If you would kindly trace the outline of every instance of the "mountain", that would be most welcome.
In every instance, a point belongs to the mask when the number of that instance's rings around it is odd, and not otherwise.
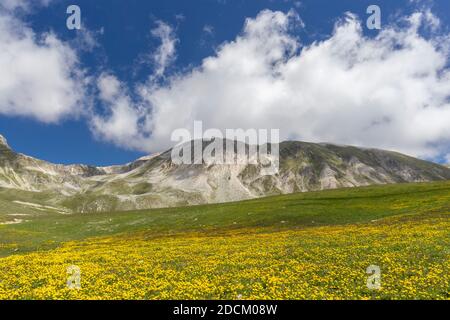
[[[82,165],[59,165],[40,160],[15,152],[9,147],[5,138],[0,135],[0,199],[11,201],[34,210],[41,208],[52,208],[59,213],[126,210],[225,202],[255,198],[269,195],[379,184],[434,181],[450,179],[450,169],[440,165],[410,157],[396,152],[347,146],[290,141],[279,143],[280,169],[276,175],[262,175],[262,166],[254,164],[224,165],[210,164],[174,164],[171,160],[171,150],[158,154],[141,158],[129,164],[106,167],[97,167]]]
[[[64,194],[68,194],[79,191],[86,182],[86,178],[91,176],[105,174],[104,170],[95,167],[82,165],[60,165],[54,164],[14,152],[9,146],[6,139],[0,135],[0,187],[17,189],[31,191],[38,191],[59,189]]]

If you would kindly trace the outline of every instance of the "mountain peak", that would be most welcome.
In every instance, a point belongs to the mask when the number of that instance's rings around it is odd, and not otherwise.
[[[10,148],[5,137],[0,134],[0,146],[4,146],[8,148],[9,150]]]

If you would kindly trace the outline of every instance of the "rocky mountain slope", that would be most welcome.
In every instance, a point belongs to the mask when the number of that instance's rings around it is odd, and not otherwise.
[[[270,195],[307,191],[391,183],[433,181],[450,179],[450,169],[437,164],[417,159],[394,152],[345,146],[289,141],[280,143],[280,169],[277,175],[263,175],[261,166],[248,164],[232,165],[196,164],[188,165],[175,165],[171,160],[171,150],[139,159],[129,164],[109,167],[96,167],[81,165],[57,165],[14,152],[8,145],[5,138],[0,135],[0,196],[7,194],[9,200],[34,209],[38,206],[46,206],[62,212],[85,212],[138,209],[234,201]]]

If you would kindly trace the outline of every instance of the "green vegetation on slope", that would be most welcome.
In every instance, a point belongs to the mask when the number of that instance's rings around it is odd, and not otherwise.
[[[66,215],[49,210],[45,212],[40,209],[38,215],[35,209],[14,204],[23,213],[29,211],[34,214],[26,217],[24,223],[5,225],[0,225],[0,255],[4,256],[38,250],[54,248],[63,242],[101,236],[108,236],[118,234],[130,234],[141,231],[153,236],[181,234],[185,232],[199,232],[207,234],[216,234],[230,230],[261,227],[274,231],[296,229],[321,226],[365,223],[391,216],[410,216],[419,214],[446,213],[450,212],[450,181],[444,182],[413,184],[404,184],[345,189],[293,194],[232,203],[175,208],[105,213],[89,213]],[[10,201],[12,195],[4,191],[0,195],[4,199],[6,193]],[[0,205],[5,206],[9,201],[1,200]],[[34,200],[29,202],[38,202],[39,199]]]

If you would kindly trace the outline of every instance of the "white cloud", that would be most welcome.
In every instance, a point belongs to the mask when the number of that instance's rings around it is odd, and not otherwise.
[[[17,8],[25,8],[29,5],[28,4],[26,0],[3,0],[0,4],[1,7],[8,10],[13,10]]]
[[[81,29],[76,31],[76,37],[71,41],[70,45],[72,48],[76,48],[80,51],[91,52],[95,49],[99,47],[99,39],[104,33],[104,27],[97,30],[90,30],[86,28]]]
[[[317,142],[322,141],[392,149],[423,157],[433,157],[444,154],[450,142],[450,73],[447,64],[450,39],[448,35],[426,39],[419,34],[418,26],[436,26],[436,20],[427,13],[417,13],[409,18],[409,27],[385,26],[376,38],[364,38],[360,21],[350,14],[338,23],[328,39],[304,47],[288,30],[300,21],[294,12],[286,13],[264,10],[255,19],[247,19],[242,33],[234,41],[225,43],[218,49],[216,55],[204,59],[200,67],[183,74],[171,77],[168,84],[155,87],[153,83],[139,85],[139,104],[134,104],[129,98],[123,110],[132,110],[128,124],[135,140],[140,142],[137,148],[148,151],[157,151],[171,145],[170,136],[174,129],[183,127],[191,128],[194,120],[203,120],[205,127],[224,128],[280,128],[283,139],[298,139]],[[116,139],[117,143],[128,147],[130,140]],[[117,120],[104,118],[105,125]],[[111,109],[116,110],[115,104],[111,104]]]
[[[145,142],[145,138],[142,134],[143,130],[139,124],[140,118],[144,114],[140,107],[133,103],[131,98],[125,89],[115,76],[103,73],[99,78],[97,82],[97,86],[99,93],[100,100],[108,106],[106,116],[93,115],[91,122],[91,126],[93,131],[98,138],[106,140],[125,147],[129,149],[141,149]]]
[[[204,24],[203,31],[204,33],[208,35],[214,35],[214,27],[210,25],[206,24],[205,26]]]
[[[114,102],[115,98],[120,95],[123,95],[122,87],[121,89],[121,84],[115,76],[107,74],[105,74],[105,73],[101,75],[97,81],[97,86],[99,90],[100,95],[100,99],[104,101],[104,102],[108,102],[110,103]]]
[[[155,23],[157,23],[157,27],[152,30],[151,33],[154,37],[160,38],[161,43],[157,50],[152,56],[153,61],[155,65],[154,77],[158,78],[164,76],[167,67],[173,62],[175,58],[176,48],[176,44],[178,40],[175,36],[173,28],[165,22],[159,20]]]
[[[37,34],[22,21],[3,10],[0,15],[0,113],[8,115],[28,116],[47,123],[56,122],[67,116],[79,115],[83,110],[84,90],[85,80],[79,67],[76,52],[56,37],[53,33]],[[15,5],[26,5],[27,2],[17,1],[8,1],[11,8]]]
[[[440,19],[433,14],[428,8],[425,12],[424,17],[429,27],[434,31],[435,31],[440,27],[441,23]]]
[[[128,89],[112,74],[103,73],[99,78],[97,82],[97,87],[102,104],[106,107],[106,114],[102,116],[97,114],[92,115],[91,124],[92,130],[97,137],[114,143],[128,149],[149,150],[149,138],[150,134],[149,125],[150,121],[149,116],[149,106],[144,104],[137,103],[131,96]],[[149,56],[154,64],[154,72],[149,76],[148,85],[152,87],[157,87],[157,81],[165,76],[166,69],[175,60],[177,39],[172,27],[166,23],[158,20],[157,27],[151,30],[151,34],[155,37],[160,39],[161,43],[155,51]]]
[[[27,0],[2,0],[0,4],[0,9],[2,8],[8,10],[14,10],[18,9],[27,10],[33,5],[47,6],[52,0],[33,0],[35,1]]]

